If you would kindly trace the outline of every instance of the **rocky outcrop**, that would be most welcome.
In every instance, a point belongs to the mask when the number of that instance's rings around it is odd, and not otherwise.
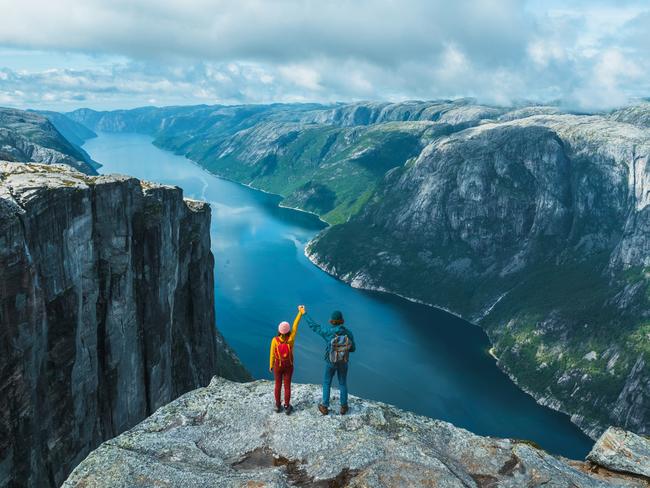
[[[86,152],[66,139],[54,126],[48,119],[34,112],[5,108],[0,108],[0,160],[19,162],[36,162],[48,164],[65,164],[87,174],[97,174],[96,169],[99,165],[90,158]],[[58,114],[59,119],[64,117]]]
[[[248,375],[215,329],[213,285],[213,257],[210,250],[210,207],[205,203],[183,199],[182,189],[146,183],[124,176],[87,176],[61,165],[0,163],[0,487],[59,487],[74,466],[102,441],[118,435],[184,392],[206,384],[215,373],[244,380]]]
[[[618,428],[612,428],[610,427],[598,440],[587,457],[588,460],[614,471],[634,474],[650,478],[650,439],[642,437]]]
[[[295,412],[290,416],[273,413],[272,384],[265,381],[237,384],[216,377],[208,387],[191,392],[159,410],[152,416],[128,432],[103,444],[78,466],[64,484],[64,488],[101,487],[253,487],[323,486],[380,487],[431,486],[469,488],[508,487],[648,487],[650,479],[614,473],[598,465],[554,457],[526,441],[481,437],[447,423],[407,413],[389,405],[351,397],[349,415],[342,416],[335,413],[323,418],[316,408],[321,392],[316,385],[294,385]]]

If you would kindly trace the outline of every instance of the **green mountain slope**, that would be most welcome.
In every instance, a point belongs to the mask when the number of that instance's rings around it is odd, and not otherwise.
[[[650,336],[650,255],[648,251],[650,238],[649,175],[646,164],[650,146],[650,133],[600,117],[553,116],[528,118],[501,124],[487,124],[431,143],[413,163],[390,173],[362,211],[347,223],[325,230],[308,249],[312,259],[325,269],[358,287],[388,290],[455,311],[488,330],[501,364],[522,387],[543,403],[571,414],[574,421],[594,437],[612,422],[644,433],[650,430]]]

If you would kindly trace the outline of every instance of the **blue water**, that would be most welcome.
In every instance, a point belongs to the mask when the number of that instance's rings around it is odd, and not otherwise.
[[[209,201],[212,207],[212,248],[215,255],[216,310],[218,328],[256,378],[271,378],[268,368],[268,347],[280,320],[293,321],[297,304],[305,304],[310,315],[319,322],[326,322],[332,309],[342,310],[359,346],[351,359],[349,385],[352,394],[387,402],[417,413],[448,421],[479,434],[533,440],[551,452],[574,458],[583,458],[593,444],[566,416],[541,406],[514,385],[497,367],[495,361],[488,353],[489,343],[482,330],[448,313],[385,294],[356,290],[321,271],[304,256],[304,245],[324,226],[315,216],[278,207],[279,198],[210,175],[187,159],[156,148],[147,136],[131,134],[102,134],[83,146],[93,158],[103,164],[102,172],[128,174],[136,177],[181,186],[187,196]],[[303,323],[297,335],[295,382],[321,383],[324,342]]]

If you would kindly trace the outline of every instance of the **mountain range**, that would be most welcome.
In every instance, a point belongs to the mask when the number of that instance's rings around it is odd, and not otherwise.
[[[58,485],[78,462],[102,440],[115,436],[188,389],[201,385],[213,373],[244,380],[248,375],[215,329],[208,229],[209,207],[183,198],[180,190],[118,176],[92,177],[47,164],[63,163],[90,174],[97,167],[78,146],[99,131],[152,134],[157,145],[187,156],[215,174],[284,196],[282,204],[317,214],[331,225],[307,245],[306,254],[321,268],[356,287],[385,291],[446,309],[484,328],[493,343],[492,355],[517,384],[546,405],[565,412],[593,438],[604,432],[586,465],[555,458],[517,441],[481,439],[444,425],[441,451],[434,436],[421,448],[434,453],[418,468],[441,462],[461,481],[479,486],[499,480],[510,487],[525,479],[540,484],[570,479],[579,484],[644,485],[646,438],[606,427],[610,424],[648,435],[650,401],[650,180],[648,167],[650,104],[645,103],[602,114],[571,114],[554,107],[489,107],[467,100],[431,102],[172,107],[100,112],[85,109],[66,114],[0,110],[1,157],[18,163],[39,160],[47,165],[1,164],[0,187],[4,193],[1,297],[2,337],[8,353],[0,358],[3,398],[0,485],[18,480],[31,486]],[[176,471],[171,484],[182,485],[185,476],[220,476],[224,462],[206,442],[227,413],[205,416],[215,401],[233,394],[237,387],[214,379],[212,387],[186,395],[137,428],[96,451],[78,469],[75,483],[164,477],[168,464]],[[436,434],[429,421],[359,399],[362,411],[375,409],[384,419],[350,417],[351,426],[378,428],[377,440],[413,456],[392,438],[393,420],[424,426],[421,435]],[[185,438],[187,426],[195,447],[181,471],[163,454],[132,470],[123,468],[155,446]],[[252,477],[268,477],[265,452],[238,450],[228,476],[242,464]],[[360,458],[358,471],[345,462],[335,480],[349,482],[385,474],[372,459]],[[317,479],[318,455],[301,471],[291,467],[303,455],[299,444],[287,454],[286,475]],[[503,450],[504,466],[465,462],[481,448]],[[148,295],[172,280],[173,307]],[[457,460],[449,449],[449,434],[465,440]],[[265,385],[251,382],[237,398],[246,405],[248,394]],[[617,478],[603,467],[639,474],[641,478]],[[550,478],[540,480],[536,464],[541,458]],[[131,382],[129,364],[136,364],[143,377]],[[293,420],[297,429],[312,421],[308,413]],[[252,440],[243,425],[230,434]],[[122,220],[111,217],[118,207],[129,210]],[[640,448],[630,471],[630,445]],[[170,424],[161,431],[155,426],[170,413]],[[304,386],[305,405],[317,391]],[[205,412],[195,418],[185,410],[196,407]],[[218,464],[205,471],[205,455]],[[217,394],[203,410],[202,397]],[[174,360],[189,365],[169,369]],[[175,272],[164,263],[179,261]],[[124,229],[128,240],[114,239]]]
[[[464,99],[427,102],[337,104],[333,105],[295,104],[145,108],[101,113],[82,108],[65,116],[93,130],[141,132],[152,135],[157,146],[183,154],[215,174],[283,196],[282,205],[313,212],[330,224],[306,249],[310,259],[325,270],[356,287],[387,291],[446,309],[486,329],[500,366],[522,387],[542,403],[565,412],[593,438],[611,424],[643,433],[650,433],[650,169],[650,104],[644,102],[609,113],[573,114],[552,106],[494,107]]]

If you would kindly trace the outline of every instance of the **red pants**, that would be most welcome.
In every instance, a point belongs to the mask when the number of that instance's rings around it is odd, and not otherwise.
[[[276,406],[281,406],[281,388],[283,382],[284,384],[284,405],[286,406],[290,405],[291,389],[291,380],[293,372],[293,364],[286,362],[280,366],[276,360],[273,370],[275,381],[275,390],[274,390]]]

